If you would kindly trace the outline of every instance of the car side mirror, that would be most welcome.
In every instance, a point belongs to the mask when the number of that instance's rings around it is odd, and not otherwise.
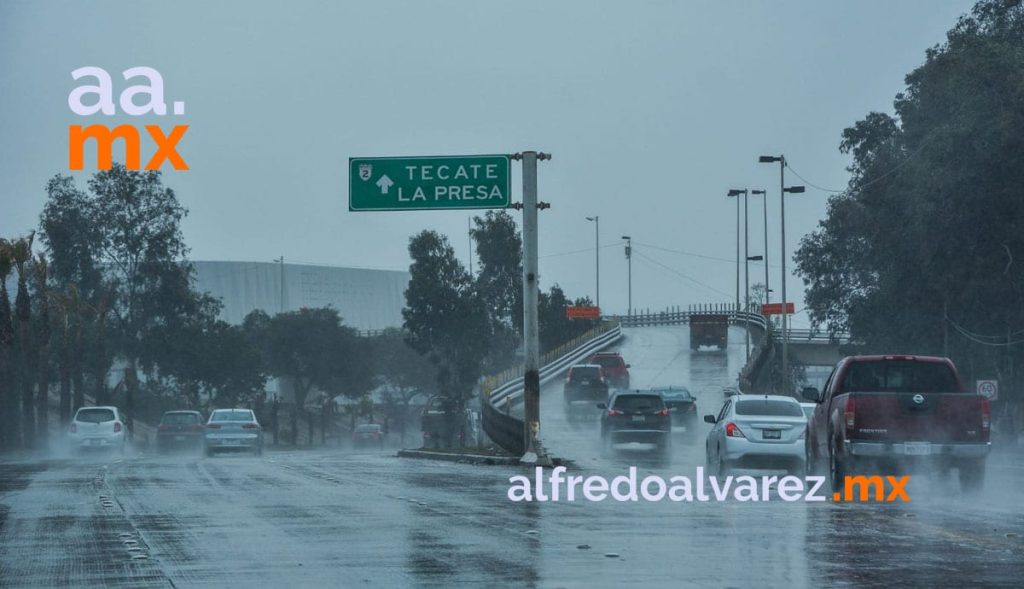
[[[597,408],[602,409],[606,409],[606,404],[604,403],[597,403],[596,406]]]
[[[711,424],[715,424],[716,423],[716,419],[714,415],[712,415],[708,414],[703,417],[704,422]]]
[[[632,367],[631,366],[630,364],[626,364],[625,366],[627,369]]]
[[[804,387],[801,394],[804,399],[817,403],[820,399],[820,394],[817,388],[813,387]]]

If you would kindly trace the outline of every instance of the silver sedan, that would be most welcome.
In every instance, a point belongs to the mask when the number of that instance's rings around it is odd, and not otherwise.
[[[217,451],[237,451],[241,450],[250,451],[257,455],[261,455],[263,447],[263,434],[260,426],[253,411],[249,409],[217,409],[212,412],[205,427],[204,445],[206,455],[210,456]]]
[[[728,398],[718,415],[706,415],[703,420],[714,425],[708,434],[706,445],[707,467],[713,473],[724,476],[733,468],[752,469],[784,469],[794,474],[804,473],[805,453],[804,449],[807,420],[798,402],[792,397],[773,395],[740,395]]]

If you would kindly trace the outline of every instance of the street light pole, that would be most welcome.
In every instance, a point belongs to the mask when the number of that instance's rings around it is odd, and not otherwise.
[[[780,205],[781,223],[780,227],[781,237],[781,247],[780,254],[782,271],[781,275],[782,285],[781,289],[782,299],[782,372],[784,386],[789,380],[788,363],[788,317],[787,310],[788,305],[786,289],[787,277],[786,273],[785,236],[785,193],[802,193],[806,190],[804,186],[794,186],[789,188],[785,187],[784,172],[787,163],[783,154],[779,156],[759,156],[759,163],[780,163]]]
[[[749,246],[748,189],[733,189],[728,192],[728,196],[737,196],[737,205],[739,205],[738,195],[743,194],[743,204],[744,218],[743,225],[744,235],[743,239],[744,245],[744,304],[741,308],[739,297],[737,291],[737,312],[745,308],[749,301]],[[746,356],[749,360],[750,348],[749,317],[744,313],[744,322],[746,330]],[[737,287],[738,283],[738,266],[737,268]],[[737,238],[740,234],[737,230]]]
[[[631,236],[622,236],[622,239],[626,241],[625,252],[628,268],[628,316],[632,316],[632,301],[631,292],[632,288],[631,271]]]
[[[599,216],[595,216],[591,217],[586,217],[586,220],[595,222],[595,299],[596,297],[595,303],[599,310],[600,308],[600,263],[599,258],[600,250],[599,227]]]
[[[764,230],[764,245],[763,260],[765,272],[765,303],[770,303],[769,273],[768,260],[768,230],[767,197],[766,190],[752,190],[750,194],[763,196]]]

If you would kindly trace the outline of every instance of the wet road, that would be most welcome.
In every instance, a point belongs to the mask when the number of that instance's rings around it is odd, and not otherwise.
[[[615,502],[512,503],[507,499],[508,477],[526,472],[513,467],[486,467],[395,458],[390,452],[355,453],[331,450],[269,452],[263,456],[153,456],[138,452],[119,458],[0,459],[0,586],[243,587],[600,587],[645,586],[651,587],[996,586],[1018,586],[1024,563],[1023,460],[1000,454],[991,459],[986,490],[976,499],[962,496],[954,480],[913,479],[910,486],[911,504]],[[629,330],[621,349],[631,363],[634,385],[687,384],[697,393],[701,413],[712,412],[720,401],[717,388],[732,381],[742,362],[742,345],[723,353],[692,354],[685,345],[686,328]],[[641,452],[622,452],[602,459],[593,424],[569,425],[561,414],[559,382],[543,391],[544,440],[553,452],[576,459],[580,474],[615,477],[634,464],[645,474],[692,476],[703,460],[703,424],[677,438],[670,463],[652,462]]]

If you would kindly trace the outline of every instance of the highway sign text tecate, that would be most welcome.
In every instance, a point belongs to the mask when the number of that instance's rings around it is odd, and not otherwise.
[[[349,211],[373,211],[505,208],[510,204],[510,159],[508,155],[481,155],[477,156],[449,156],[349,158]]]

